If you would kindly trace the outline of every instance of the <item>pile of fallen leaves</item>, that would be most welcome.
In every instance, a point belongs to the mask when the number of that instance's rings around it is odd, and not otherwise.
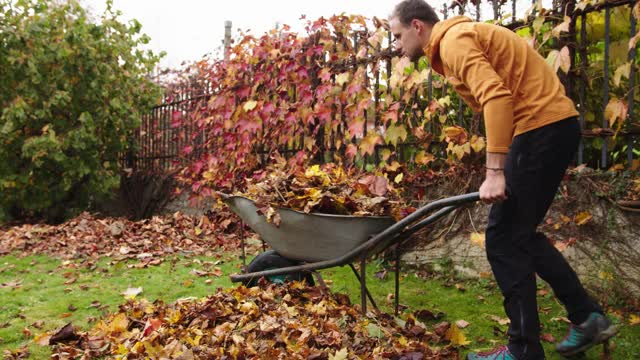
[[[636,178],[631,180],[628,185],[627,187],[627,191],[626,198],[628,201],[635,201],[638,205],[639,208],[640,206],[640,175]]]
[[[242,286],[220,291],[204,299],[182,299],[171,305],[158,301],[154,302],[129,300],[119,311],[102,320],[87,332],[78,333],[70,323],[60,330],[36,336],[35,341],[42,345],[53,345],[53,359],[88,359],[102,356],[132,359],[329,359],[339,360],[360,358],[375,359],[458,359],[458,351],[454,344],[464,344],[464,337],[456,325],[443,322],[430,329],[412,315],[405,321],[384,314],[363,317],[356,306],[351,306],[346,295],[330,294],[317,287],[306,287],[301,283],[292,283],[287,286],[268,285],[263,282],[260,287],[248,288]]]
[[[345,168],[339,164],[329,163],[322,165],[314,165],[308,168],[292,166],[285,159],[274,159],[276,160],[263,170],[255,172],[252,177],[247,179],[246,191],[239,194],[255,201],[260,213],[266,216],[267,220],[277,225],[281,222],[276,208],[288,208],[309,213],[317,213],[360,216],[393,216],[397,221],[415,210],[405,204],[398,189],[393,185],[401,183],[403,176],[400,164],[390,165],[376,173],[368,173],[356,168]]]
[[[5,228],[0,231],[0,256],[19,251],[21,255],[46,254],[68,259],[89,257],[114,256],[121,258],[136,258],[153,265],[160,262],[163,255],[178,253],[203,254],[218,248],[228,249],[237,247],[240,238],[235,234],[239,222],[232,213],[193,217],[177,212],[169,216],[158,216],[148,219],[134,222],[123,218],[97,218],[86,212],[60,225],[30,224]],[[219,217],[225,215],[225,220]]]

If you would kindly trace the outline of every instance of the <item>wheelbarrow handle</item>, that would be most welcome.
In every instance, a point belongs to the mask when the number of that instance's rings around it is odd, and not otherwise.
[[[459,207],[467,203],[477,202],[480,199],[479,192],[475,192],[442,199],[430,203],[420,208],[411,214],[402,219],[375,236],[368,242],[373,246],[393,238],[400,239],[413,233],[425,226],[432,223],[438,219]],[[425,216],[437,210],[440,210],[426,218]]]

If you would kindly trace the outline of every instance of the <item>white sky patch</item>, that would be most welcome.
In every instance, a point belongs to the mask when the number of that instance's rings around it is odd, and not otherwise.
[[[167,54],[161,63],[161,67],[179,67],[183,61],[195,61],[201,59],[204,55],[219,52],[224,38],[224,21],[232,21],[232,35],[238,35],[238,28],[258,36],[274,28],[276,23],[291,25],[293,31],[304,33],[305,20],[300,20],[301,15],[306,15],[306,19],[315,20],[321,16],[329,17],[335,14],[356,14],[372,17],[387,18],[398,1],[344,0],[272,0],[268,1],[252,0],[211,1],[201,0],[113,0],[114,8],[123,12],[122,20],[136,19],[141,22],[143,32],[151,37],[149,48],[156,52],[165,51]],[[101,14],[106,7],[106,0],[80,0],[95,14]],[[519,17],[531,5],[530,0],[518,0]],[[493,14],[490,4],[484,4],[482,10],[483,18],[491,18]],[[442,9],[444,1],[438,0],[428,2],[437,9]],[[504,13],[511,13],[511,4],[505,6]],[[548,7],[551,0],[545,1],[544,5]]]

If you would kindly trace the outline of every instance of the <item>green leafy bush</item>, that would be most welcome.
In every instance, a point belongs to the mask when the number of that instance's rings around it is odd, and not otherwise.
[[[39,0],[0,0],[0,194],[0,219],[35,217],[57,222],[85,207],[94,199],[110,192],[119,182],[118,158],[128,149],[129,137],[139,126],[141,117],[159,99],[160,89],[148,78],[161,56],[141,49],[150,39],[141,32],[141,24],[134,20],[128,23],[119,21],[121,13],[113,10],[110,0],[103,15],[95,16],[87,12],[76,0],[53,1]]]

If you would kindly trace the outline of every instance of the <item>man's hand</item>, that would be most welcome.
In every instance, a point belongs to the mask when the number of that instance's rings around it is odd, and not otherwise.
[[[506,160],[506,154],[489,152],[487,155],[486,168],[487,166],[486,176],[485,180],[480,188],[480,198],[484,203],[489,204],[503,201],[507,198],[506,193],[506,183],[504,171]]]
[[[506,190],[506,183],[505,176],[503,171],[497,171],[487,170],[487,174],[485,180],[481,186],[479,191],[480,195],[480,199],[486,204],[490,204],[503,201],[507,199]]]

